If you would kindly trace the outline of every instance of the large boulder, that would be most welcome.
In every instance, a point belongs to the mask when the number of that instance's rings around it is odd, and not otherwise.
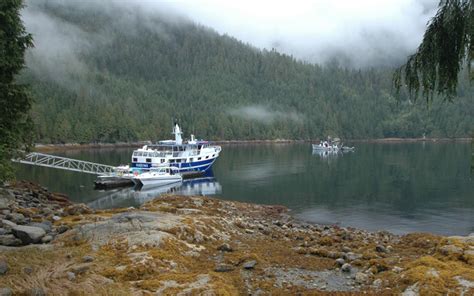
[[[22,244],[28,244],[37,243],[41,242],[42,236],[43,238],[46,234],[45,230],[39,227],[29,226],[17,225],[16,227],[12,228],[12,233],[24,243]]]

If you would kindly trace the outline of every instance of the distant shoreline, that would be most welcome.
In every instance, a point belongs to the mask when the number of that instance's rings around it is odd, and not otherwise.
[[[96,143],[82,144],[76,143],[54,144],[35,144],[34,151],[41,152],[61,151],[70,150],[95,149],[125,148],[140,147],[149,144],[149,142],[144,141],[140,142],[129,142],[107,143]],[[379,139],[349,139],[345,142],[352,143],[402,143],[425,142],[468,142],[472,141],[472,138],[381,138]],[[227,140],[209,141],[216,144],[225,145],[256,144],[278,144],[301,143],[315,143],[320,141],[318,139],[312,140],[299,140],[277,139],[275,140]]]

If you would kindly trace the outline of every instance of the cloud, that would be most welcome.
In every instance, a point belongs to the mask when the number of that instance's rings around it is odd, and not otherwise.
[[[303,115],[297,113],[293,111],[285,112],[278,111],[276,110],[272,110],[268,107],[263,106],[259,105],[251,105],[249,106],[245,106],[228,110],[228,113],[231,115],[243,118],[247,120],[251,120],[261,122],[266,124],[270,124],[278,120],[288,120],[300,123],[303,119]]]
[[[341,57],[355,67],[391,65],[404,61],[408,55],[414,52],[421,40],[428,20],[435,14],[439,0],[386,0],[332,1],[324,0],[258,1],[183,0],[160,4],[156,4],[146,1],[141,3],[154,9],[174,11],[186,16],[194,21],[213,28],[222,34],[227,34],[262,49],[274,49],[311,62],[324,63],[336,57]]]
[[[428,21],[436,12],[438,0],[383,0],[337,1],[315,0],[271,1],[267,0],[255,1],[246,0],[236,1],[204,0],[157,1],[107,0],[100,1],[29,0],[22,14],[28,31],[34,32],[36,47],[29,56],[27,64],[39,73],[46,73],[56,81],[63,84],[65,78],[83,73],[87,68],[78,57],[78,52],[90,49],[96,42],[107,42],[107,32],[97,32],[95,35],[84,31],[68,22],[51,16],[44,7],[57,7],[71,11],[103,13],[109,16],[111,26],[129,34],[134,34],[138,24],[155,31],[163,38],[168,38],[167,33],[158,25],[157,19],[178,23],[190,21],[212,28],[221,34],[227,34],[261,49],[275,49],[306,61],[323,64],[336,58],[347,66],[357,67],[397,65],[405,61],[407,56],[415,51],[421,40]]]

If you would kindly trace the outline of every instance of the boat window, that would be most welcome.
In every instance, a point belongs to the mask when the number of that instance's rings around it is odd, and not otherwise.
[[[165,159],[161,159],[161,163],[164,163],[165,161]]]
[[[201,149],[202,146],[200,145],[198,145],[198,149]]]
[[[147,163],[151,163],[152,162],[151,158],[146,158],[146,161]]]
[[[169,162],[171,163],[175,163],[175,160],[174,159],[170,159]]]
[[[212,157],[215,157],[215,154],[213,154]]]
[[[198,160],[201,160],[203,158],[199,157]]]
[[[181,159],[176,159],[176,163],[180,163],[181,161]]]
[[[136,162],[138,161],[137,158],[132,158],[134,159],[131,161]]]
[[[206,159],[210,158],[208,157],[210,156],[206,156]]]
[[[137,156],[138,152],[134,151],[133,154],[133,156]]]
[[[191,158],[190,157],[189,162],[193,162],[193,158]]]

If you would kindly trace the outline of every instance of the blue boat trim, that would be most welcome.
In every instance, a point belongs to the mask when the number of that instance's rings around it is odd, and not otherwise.
[[[203,161],[199,161],[188,163],[173,163],[169,165],[175,167],[179,168],[179,171],[183,172],[190,171],[207,171],[212,165],[217,158],[211,158]],[[132,168],[141,169],[148,169],[152,168],[152,164],[150,163],[132,163]]]

